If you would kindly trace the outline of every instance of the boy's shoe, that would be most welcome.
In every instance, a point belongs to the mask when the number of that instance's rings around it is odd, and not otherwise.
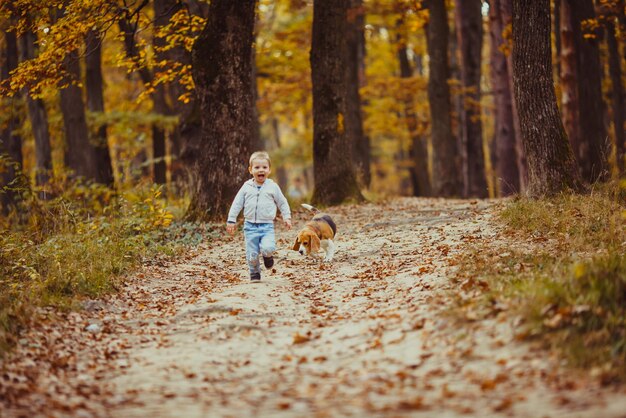
[[[250,276],[250,280],[253,281],[260,281],[261,277],[261,274],[257,272],[258,273],[251,273]]]
[[[269,269],[270,268],[274,265],[274,261],[273,256],[265,257],[264,255],[263,258],[264,266]]]

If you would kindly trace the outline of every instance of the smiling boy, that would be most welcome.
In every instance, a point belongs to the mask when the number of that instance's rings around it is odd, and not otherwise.
[[[246,256],[250,273],[250,279],[254,281],[260,280],[261,274],[259,256],[262,256],[265,268],[270,268],[274,265],[273,254],[276,248],[274,228],[274,220],[278,209],[280,211],[287,229],[291,229],[291,215],[289,205],[279,186],[272,180],[268,178],[271,171],[271,161],[267,152],[259,151],[252,154],[249,160],[249,166],[248,170],[253,177],[244,183],[235,197],[229,212],[227,222],[227,233],[234,235],[237,217],[243,208],[244,214],[244,234],[246,246]]]

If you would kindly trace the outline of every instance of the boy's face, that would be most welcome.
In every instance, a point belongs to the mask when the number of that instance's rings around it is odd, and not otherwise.
[[[259,158],[253,160],[251,165],[249,167],[249,171],[252,175],[258,184],[263,184],[269,175],[271,171],[270,164],[268,160]]]

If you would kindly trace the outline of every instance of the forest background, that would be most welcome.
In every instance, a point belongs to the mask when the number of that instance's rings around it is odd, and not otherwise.
[[[208,2],[145,1],[129,2],[38,2],[18,1],[3,5],[4,44],[3,53],[3,133],[8,153],[38,192],[46,191],[48,179],[58,183],[74,175],[124,191],[145,183],[167,184],[170,195],[184,194],[181,154],[186,144],[181,129],[193,130],[196,115],[191,57],[192,45],[207,20]],[[347,59],[355,65],[362,112],[362,133],[350,141],[368,143],[356,156],[355,162],[370,160],[360,174],[361,187],[374,195],[432,195],[419,183],[422,169],[433,166],[432,116],[427,89],[432,78],[427,43],[428,8],[417,1],[386,1],[352,2],[347,20],[354,25],[353,52]],[[503,2],[476,2],[465,12],[452,2],[446,3],[447,22],[434,22],[449,33],[443,43],[431,45],[431,50],[447,48],[450,119],[446,121],[457,144],[450,156],[463,184],[473,175],[479,187],[473,191],[462,185],[451,194],[461,196],[493,197],[523,191],[525,171],[519,128],[515,126],[512,105],[511,45],[510,6]],[[565,127],[582,167],[592,156],[593,142],[603,142],[605,163],[592,173],[583,173],[590,181],[603,177],[599,173],[610,168],[615,177],[623,151],[623,30],[623,7],[618,1],[600,1],[596,11],[592,2],[576,11],[552,1],[552,57],[556,92]],[[255,26],[255,90],[259,138],[254,146],[272,151],[277,180],[285,188],[302,179],[305,191],[313,191],[313,99],[309,57],[313,16],[312,1],[262,1],[258,3]],[[578,112],[603,121],[592,134],[577,117]],[[101,151],[89,169],[81,166],[80,161],[89,162],[88,144]],[[590,54],[596,54],[595,66],[576,62]],[[19,141],[21,153],[10,147],[11,142]],[[468,174],[473,164],[481,174]],[[5,216],[11,203],[4,201]]]
[[[624,157],[624,1],[609,0],[513,2],[505,0],[479,1],[348,0],[344,1],[264,0],[256,1],[144,0],[2,1],[0,19],[2,27],[2,211],[1,343],[10,346],[34,305],[71,305],[75,295],[93,296],[116,288],[116,278],[154,252],[175,253],[178,244],[190,244],[211,235],[213,226],[195,221],[220,220],[244,176],[248,154],[255,149],[266,149],[272,154],[274,177],[294,202],[304,199],[325,204],[409,196],[486,198],[522,194],[541,196],[620,178]],[[548,87],[534,91],[515,67],[513,43],[537,39],[532,31],[515,33],[514,16],[521,20],[524,10],[532,11],[548,42],[530,45],[530,57],[549,67],[549,78],[538,76]],[[545,91],[555,93],[549,104],[558,109],[558,124],[551,118],[528,120],[530,104]],[[543,141],[534,150],[524,138],[553,127],[563,159],[555,165]],[[550,166],[552,172],[534,168]]]

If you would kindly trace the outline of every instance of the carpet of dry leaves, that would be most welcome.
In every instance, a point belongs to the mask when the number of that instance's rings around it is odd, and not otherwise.
[[[76,313],[43,312],[44,319],[22,336],[18,348],[1,364],[0,417],[332,417],[341,416],[404,417],[506,416],[511,417],[626,417],[626,391],[621,387],[604,387],[592,378],[566,370],[545,352],[515,338],[515,320],[505,311],[482,320],[461,320],[450,313],[457,287],[452,280],[459,256],[479,242],[503,244],[504,238],[492,220],[500,202],[404,198],[385,203],[329,208],[338,225],[338,251],[334,263],[322,264],[289,250],[297,230],[310,217],[307,211],[296,211],[293,230],[278,229],[277,264],[257,283],[248,282],[242,233],[204,244],[175,260],[155,260],[129,279],[120,294],[101,300],[87,301],[83,311]]]

